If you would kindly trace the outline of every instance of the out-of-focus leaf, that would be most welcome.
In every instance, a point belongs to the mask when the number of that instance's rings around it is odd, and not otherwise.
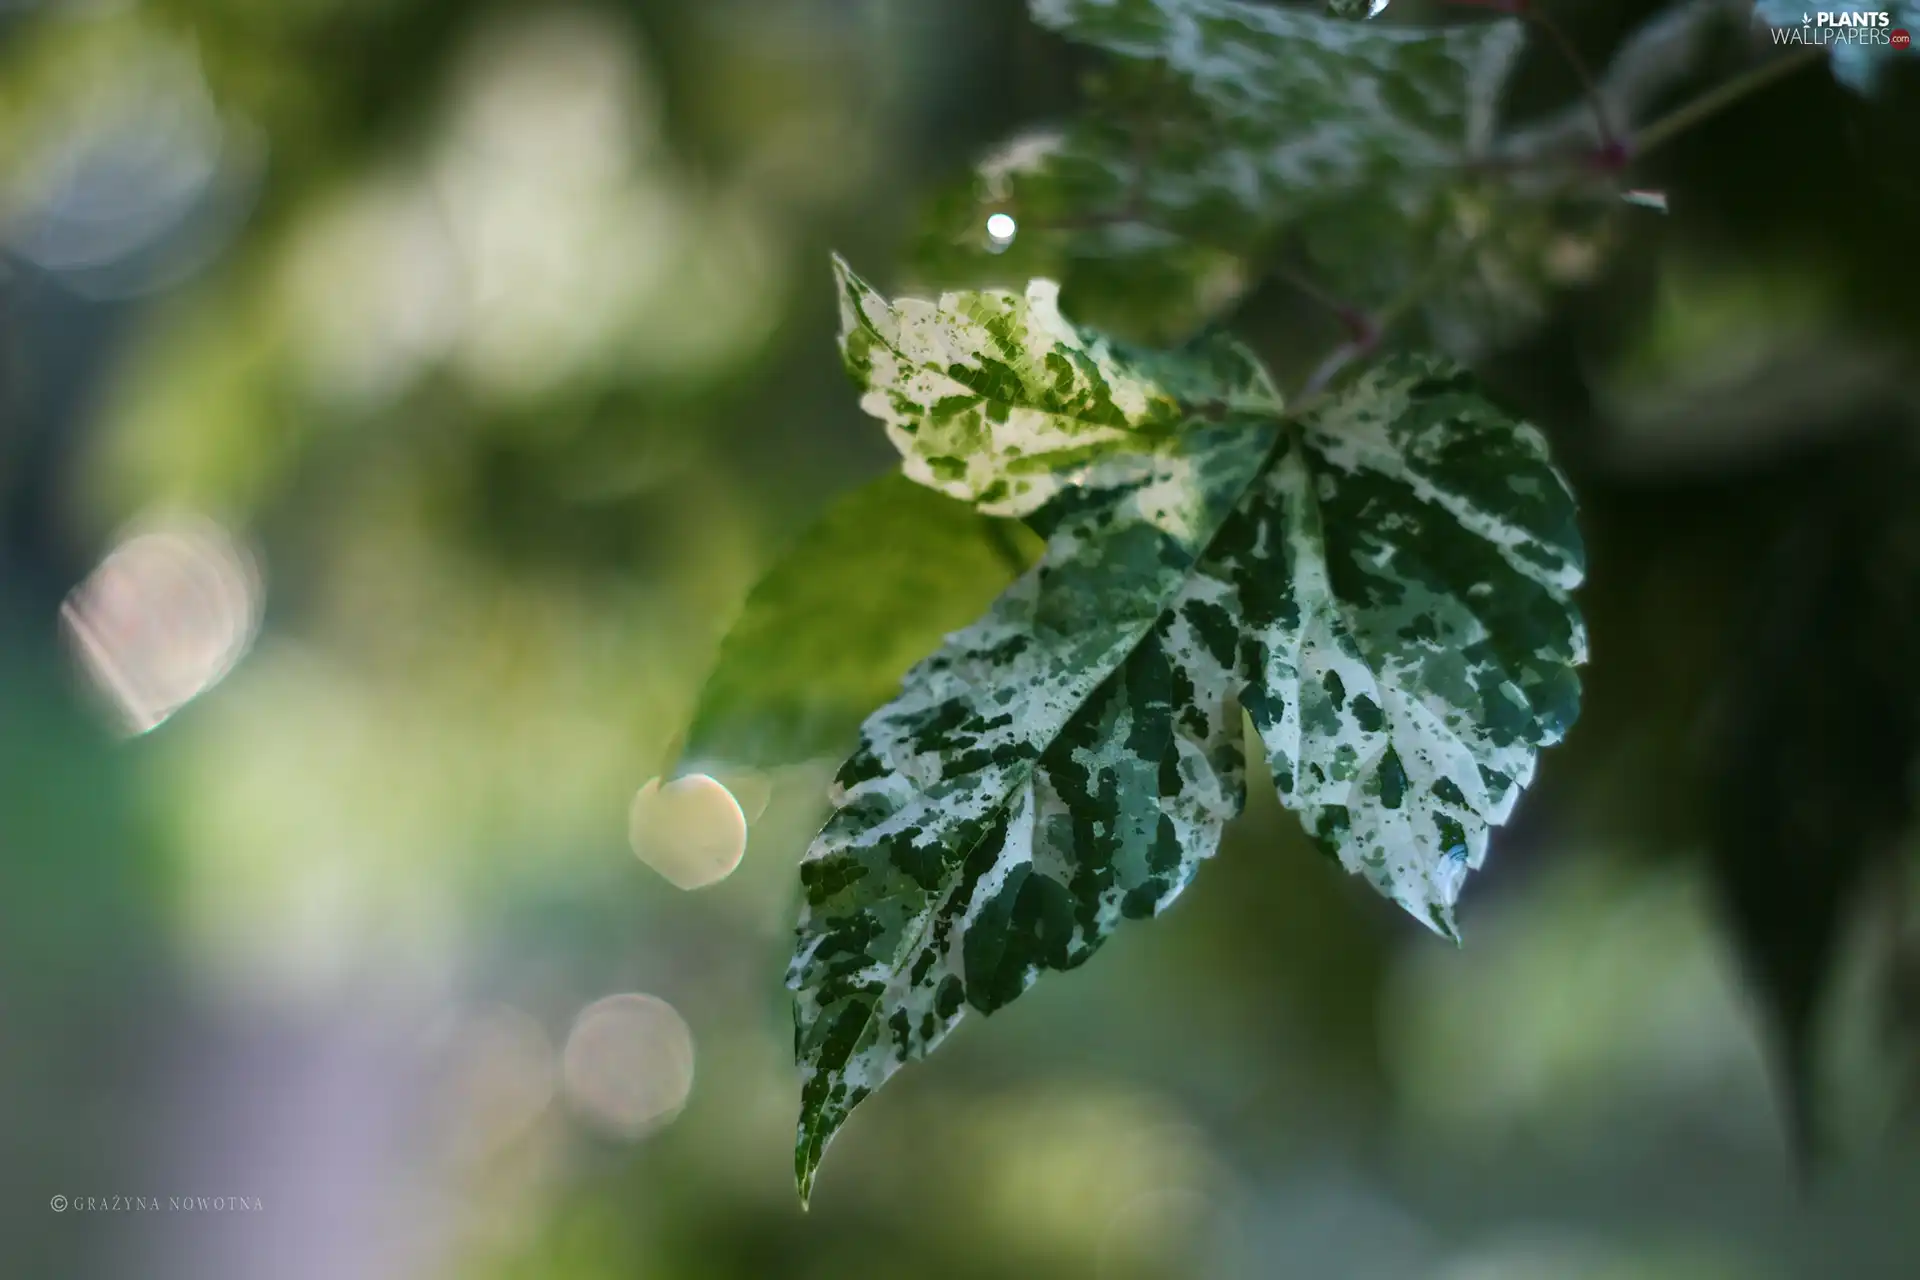
[[[978,616],[1014,575],[1037,557],[1037,540],[1016,522],[995,520],[893,473],[871,483],[836,503],[753,588],[704,688],[684,749],[686,758],[765,768],[843,754],[856,742],[860,721],[898,690],[901,676],[950,632]]]
[[[1517,179],[1491,174],[1460,173],[1417,207],[1394,206],[1363,192],[1310,211],[1297,225],[1298,240],[1317,277],[1338,286],[1342,296],[1376,307],[1418,291],[1429,340],[1459,359],[1475,359],[1491,348],[1520,337],[1541,320],[1557,292],[1589,283],[1603,265],[1624,209],[1617,193],[1602,183],[1551,176]]]
[[[1713,741],[1715,823],[1710,848],[1719,887],[1755,984],[1775,1025],[1790,1110],[1803,1155],[1816,1154],[1824,1145],[1823,1118],[1813,1113],[1813,1032],[1834,960],[1841,926],[1856,891],[1876,866],[1898,856],[1912,811],[1914,762],[1920,751],[1920,689],[1911,660],[1920,647],[1920,520],[1912,506],[1913,462],[1904,448],[1891,460],[1868,448],[1810,471],[1810,491],[1759,575],[1755,613],[1730,639],[1732,664]]]
[[[1392,359],[1298,423],[1290,424],[1252,356],[1218,341],[1173,354],[1131,354],[1061,321],[1045,281],[1026,293],[949,294],[937,304],[880,299],[842,267],[847,362],[915,474],[988,507],[1019,509],[1049,540],[1044,556],[975,623],[907,675],[899,698],[871,716],[832,790],[836,810],[802,863],[806,902],[790,974],[803,1085],[795,1164],[804,1198],[826,1144],[855,1106],[903,1065],[934,1050],[969,1005],[988,1014],[1016,998],[1043,972],[1082,964],[1123,919],[1154,916],[1181,892],[1244,800],[1239,707],[1251,710],[1282,798],[1327,850],[1436,930],[1452,935],[1451,903],[1532,773],[1538,747],[1558,740],[1575,715],[1585,632],[1566,595],[1583,573],[1571,498],[1536,433],[1481,400],[1459,368],[1424,356]]]
[[[1054,224],[1068,229],[1077,253],[1132,256],[1156,237],[1257,257],[1286,229],[1304,230],[1307,258],[1333,292],[1358,304],[1382,303],[1414,271],[1432,267],[1462,223],[1454,192],[1486,185],[1471,167],[1491,150],[1499,94],[1525,38],[1521,24],[1509,20],[1444,28],[1393,26],[1225,0],[1034,0],[1036,21],[1117,55],[1119,62],[1092,86],[1091,119],[1067,133],[1049,155],[1011,174],[1005,205],[1035,211],[1038,230]],[[1090,217],[1107,223],[1099,230],[1075,229]],[[1381,288],[1381,266],[1394,278]]]
[[[1061,281],[1063,299],[1084,322],[1129,340],[1177,346],[1236,303],[1250,284],[1250,268],[1243,255],[1146,224],[1129,209],[1133,199],[1124,174],[1087,160],[1103,147],[1127,147],[1114,122],[1091,117],[1065,129],[1040,130],[1018,136],[986,156],[964,181],[942,194],[926,212],[911,260],[915,283],[933,288],[1021,287],[1037,276]],[[1011,235],[994,236],[988,220],[998,214],[1012,219]]]
[[[969,187],[938,204],[915,260],[924,277],[940,285],[1002,283],[1038,273],[1063,280],[1075,311],[1130,336],[1182,339],[1235,304],[1273,258],[1297,252],[1323,291],[1359,310],[1384,306],[1420,284],[1434,340],[1462,356],[1514,337],[1539,318],[1554,290],[1583,282],[1597,270],[1607,224],[1621,212],[1617,191],[1600,174],[1503,151],[1496,136],[1496,104],[1525,37],[1515,21],[1437,28],[1393,25],[1225,0],[1033,0],[1036,21],[1117,56],[1088,82],[1088,113],[1069,125],[1019,137],[983,161]],[[1578,138],[1559,149],[1577,155]]]
[[[1374,186],[1391,200],[1417,178],[1446,171],[1491,142],[1498,95],[1524,40],[1523,26],[1511,20],[1441,29],[1362,24],[1312,13],[1227,0],[1032,0],[1033,17],[1042,25],[1127,59],[1157,63],[1191,96],[1184,150],[1151,152],[1151,200],[1170,211],[1230,210],[1257,222],[1272,220],[1338,193]]]

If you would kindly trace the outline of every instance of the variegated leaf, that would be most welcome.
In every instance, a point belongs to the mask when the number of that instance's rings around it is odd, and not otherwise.
[[[935,1048],[968,1003],[994,1008],[1022,990],[1040,968],[1078,963],[1123,914],[1150,914],[1181,889],[1196,860],[1209,854],[1240,793],[1225,684],[1202,655],[1179,648],[1187,633],[1162,624],[1165,611],[1187,591],[1193,565],[1263,465],[1277,430],[1270,419],[1235,419],[1178,433],[1164,453],[1141,455],[1134,480],[1111,489],[1064,492],[1038,522],[1048,531],[1048,550],[981,620],[908,674],[900,697],[869,719],[833,790],[837,808],[801,865],[806,901],[788,984],[796,991],[796,1048],[804,1083],[796,1162],[803,1197],[826,1143],[854,1106],[902,1065]]]
[[[1516,337],[1537,321],[1555,290],[1585,282],[1596,270],[1620,199],[1604,171],[1550,166],[1532,172],[1496,138],[1499,97],[1524,41],[1523,26],[1512,20],[1437,28],[1366,21],[1385,5],[1355,5],[1353,17],[1225,0],[1034,0],[1035,19],[1117,56],[1089,81],[1087,114],[1067,125],[1019,138],[983,161],[966,195],[950,195],[936,209],[916,255],[923,276],[945,284],[999,280],[1017,270],[1063,277],[1076,312],[1142,337],[1175,341],[1225,313],[1276,255],[1292,255],[1325,293],[1362,312],[1392,304],[1421,281],[1431,340],[1467,356]],[[987,218],[997,212],[1014,217],[1012,241],[987,234]]]
[[[791,971],[803,1092],[795,1162],[804,1198],[826,1144],[856,1104],[902,1066],[934,1049],[970,1006],[989,1013],[1019,995],[1042,971],[1079,965],[1123,919],[1154,915],[1182,890],[1241,804],[1240,706],[1251,710],[1287,802],[1343,861],[1443,933],[1462,878],[1531,775],[1536,748],[1558,738],[1575,712],[1584,638],[1566,595],[1581,573],[1570,500],[1536,433],[1496,412],[1444,362],[1401,357],[1291,424],[1252,356],[1218,340],[1173,355],[1130,353],[1061,321],[1045,286],[1011,294],[948,295],[937,305],[881,300],[844,269],[849,364],[911,467],[986,504],[1014,503],[1048,542],[1040,563],[905,679],[899,698],[870,717],[834,788],[835,811],[801,865],[806,901]],[[1125,401],[1134,413],[1084,410]]]
[[[1156,62],[1175,75],[1204,104],[1221,134],[1191,181],[1190,201],[1230,196],[1246,206],[1273,209],[1379,180],[1394,173],[1448,166],[1483,150],[1491,140],[1498,97],[1525,37],[1518,20],[1434,28],[1391,26],[1233,0],[1031,0],[1036,23],[1126,58]]]
[[[1585,629],[1568,595],[1584,574],[1572,494],[1549,460],[1543,438],[1485,401],[1458,367],[1432,357],[1402,356],[1385,360],[1290,434],[1285,448],[1211,550],[1202,570],[1236,590],[1244,700],[1264,744],[1281,799],[1340,862],[1442,933],[1453,937],[1452,909],[1466,875],[1485,858],[1489,828],[1504,822],[1533,772],[1539,748],[1560,740],[1579,712],[1576,667],[1586,659]]]
[[[942,281],[997,279],[1011,269],[1064,276],[1076,306],[1130,332],[1178,337],[1219,314],[1237,299],[1279,234],[1315,222],[1309,257],[1330,248],[1333,269],[1365,253],[1394,255],[1394,270],[1430,264],[1453,222],[1444,208],[1448,191],[1473,179],[1468,162],[1490,153],[1500,92],[1525,38],[1522,25],[1513,19],[1441,28],[1400,26],[1229,0],[1032,0],[1035,21],[1117,56],[1089,82],[1088,112],[1066,126],[1019,138],[983,161],[967,192],[943,200],[918,254],[923,273]],[[1350,281],[1331,268],[1322,283],[1360,306],[1385,301],[1369,289],[1378,271]],[[1146,316],[1107,281],[1125,275],[1143,282],[1161,311]],[[1010,244],[987,234],[987,217],[1009,212],[1017,228]]]
[[[861,406],[885,424],[909,477],[996,516],[1030,514],[1068,486],[1100,489],[1143,481],[1153,469],[1152,453],[1174,447],[1184,425],[1197,416],[1218,419],[1230,413],[1274,413],[1280,402],[1263,368],[1239,344],[1219,338],[1172,356],[1130,349],[1075,326],[1060,316],[1055,282],[1032,280],[1023,296],[999,290],[945,294],[935,304],[913,298],[890,303],[836,258],[842,310],[842,349],[849,371],[866,390]]]
[[[1141,220],[1208,240],[1248,246],[1320,209],[1360,197],[1417,220],[1470,160],[1490,153],[1500,93],[1524,43],[1523,25],[1512,19],[1440,28],[1390,25],[1228,0],[1032,0],[1035,21],[1120,58],[1093,106],[1104,126],[1087,125],[1062,146],[1054,169],[1109,167],[1117,183],[1137,193]]]

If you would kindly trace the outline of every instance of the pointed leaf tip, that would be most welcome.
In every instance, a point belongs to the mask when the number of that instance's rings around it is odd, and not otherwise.
[[[1430,906],[1426,923],[1438,934],[1458,946],[1463,946],[1464,940],[1459,930],[1451,907],[1436,903]]]
[[[810,1208],[811,1196],[824,1150],[838,1126],[820,1113],[807,1108],[803,1101],[803,1112],[797,1131],[795,1154],[795,1169],[796,1189],[802,1210],[806,1211]]]

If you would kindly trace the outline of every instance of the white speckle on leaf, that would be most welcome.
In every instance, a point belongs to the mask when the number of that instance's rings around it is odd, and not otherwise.
[[[832,793],[836,808],[802,862],[806,900],[791,968],[803,1096],[796,1155],[803,1196],[826,1144],[865,1095],[940,1043],[969,1007],[991,1014],[1047,971],[1081,964],[1124,919],[1155,915],[1182,891],[1244,800],[1240,709],[1250,712],[1283,802],[1328,852],[1439,933],[1454,938],[1452,904],[1534,770],[1539,749],[1561,738],[1576,712],[1586,632],[1567,595],[1584,570],[1570,493],[1535,430],[1498,412],[1449,361],[1409,354],[1384,360],[1301,422],[1286,423],[1266,373],[1239,347],[1206,342],[1176,353],[1135,351],[1067,323],[1050,282],[1033,281],[1026,293],[951,293],[934,302],[883,299],[840,264],[847,361],[914,479],[994,513],[1025,515],[1047,538],[1046,554],[986,612],[905,676],[898,698],[869,717]]]

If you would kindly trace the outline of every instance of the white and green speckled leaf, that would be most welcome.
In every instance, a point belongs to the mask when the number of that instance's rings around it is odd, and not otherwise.
[[[1451,223],[1441,205],[1448,188],[1471,177],[1464,162],[1491,154],[1500,91],[1524,41],[1523,24],[1511,19],[1445,27],[1415,27],[1228,0],[1032,0],[1035,21],[1113,56],[1088,83],[1088,112],[1063,126],[1017,138],[984,160],[966,188],[939,203],[916,255],[923,274],[937,281],[979,283],[1018,269],[1066,279],[1076,306],[1129,333],[1178,338],[1219,315],[1239,297],[1277,236],[1314,220],[1321,242],[1350,224],[1357,230],[1335,243],[1336,256],[1356,254],[1362,224],[1370,237],[1384,219],[1390,226],[1390,253],[1424,264]],[[1017,223],[1011,244],[987,235],[987,216],[1011,212]],[[1350,283],[1329,272],[1327,287],[1365,305],[1367,279]],[[1131,277],[1159,310],[1148,313],[1111,281]],[[1356,16],[1385,7],[1360,3]]]
[[[1549,460],[1543,438],[1485,401],[1457,365],[1427,356],[1386,359],[1290,434],[1285,448],[1211,550],[1202,570],[1236,590],[1243,698],[1261,738],[1282,800],[1341,863],[1437,930],[1453,937],[1452,909],[1467,873],[1484,860],[1490,827],[1503,824],[1532,775],[1539,748],[1559,741],[1578,714],[1577,666],[1586,660],[1586,632],[1569,596],[1584,572],[1572,494]]]
[[[1418,280],[1437,287],[1424,307],[1435,340],[1463,355],[1509,339],[1536,321],[1554,290],[1585,281],[1599,264],[1604,224],[1619,214],[1619,195],[1602,171],[1555,170],[1526,175],[1497,135],[1500,94],[1524,44],[1524,25],[1513,18],[1435,28],[1367,20],[1385,6],[1357,3],[1331,15],[1233,0],[1033,0],[1036,21],[1112,55],[1088,81],[1086,113],[1071,122],[1018,137],[986,158],[965,186],[936,203],[914,256],[921,278],[940,284],[1003,282],[1022,272],[1062,279],[1076,313],[1129,336],[1174,342],[1223,315],[1282,250],[1326,293],[1361,312],[1391,304]],[[989,235],[988,217],[1012,214],[1013,237]]]
[[[1524,41],[1524,26],[1516,20],[1441,27],[1396,26],[1232,0],[1031,0],[1036,23],[1124,58],[1155,62],[1174,75],[1207,108],[1220,132],[1203,165],[1191,175],[1190,201],[1228,196],[1247,206],[1278,209],[1306,198],[1357,187],[1398,172],[1450,166],[1491,143],[1499,94]]]
[[[1261,365],[1238,344],[1221,338],[1168,357],[1160,352],[1132,350],[1067,322],[1059,312],[1057,284],[1036,278],[1022,295],[998,290],[945,294],[936,302],[886,299],[836,258],[842,313],[841,346],[849,371],[865,390],[861,406],[884,423],[910,478],[1000,517],[1029,515],[1067,487],[1102,489],[1139,482],[1156,466],[1152,456],[1177,447],[1182,427],[1195,418],[1278,410],[1279,398]]]
[[[796,1050],[804,1076],[797,1160],[803,1196],[826,1143],[855,1105],[902,1065],[934,1049],[969,1003],[991,1010],[1019,993],[1040,968],[1078,963],[1123,914],[1151,914],[1178,892],[1238,804],[1237,713],[1227,710],[1227,687],[1164,615],[1191,588],[1193,565],[1262,468],[1277,431],[1270,418],[1195,425],[1162,453],[1142,455],[1135,480],[1114,488],[1065,491],[1034,520],[1049,536],[1045,555],[980,620],[907,675],[901,696],[863,725],[861,746],[835,780],[835,810],[801,866],[806,903],[788,983],[796,992]]]
[[[1524,25],[1513,19],[1445,27],[1393,25],[1229,0],[1032,0],[1035,21],[1118,58],[1096,98],[1096,117],[1067,133],[1048,161],[1015,176],[1014,204],[1032,194],[1051,204],[1068,204],[1097,189],[1100,169],[1112,172],[1111,185],[1134,192],[1137,221],[1211,243],[1251,248],[1318,211],[1360,200],[1414,223],[1425,219],[1443,189],[1462,175],[1465,162],[1490,153],[1500,93],[1524,43]]]
[[[1536,749],[1558,738],[1575,713],[1583,636],[1566,595],[1581,574],[1570,500],[1537,435],[1486,404],[1450,365],[1413,357],[1391,361],[1299,422],[1289,422],[1254,358],[1220,340],[1152,356],[1127,351],[1060,320],[1048,287],[888,303],[842,268],[849,364],[913,472],[986,508],[1018,509],[1048,542],[1040,562],[904,680],[899,698],[870,717],[834,788],[835,810],[801,865],[806,902],[791,970],[803,1091],[795,1162],[804,1198],[825,1147],[853,1107],[906,1063],[930,1053],[970,1007],[990,1013],[1018,996],[1042,972],[1081,964],[1123,919],[1153,916],[1184,888],[1242,802],[1241,706],[1252,712],[1286,801],[1341,860],[1444,933],[1461,881],[1531,775]]]

